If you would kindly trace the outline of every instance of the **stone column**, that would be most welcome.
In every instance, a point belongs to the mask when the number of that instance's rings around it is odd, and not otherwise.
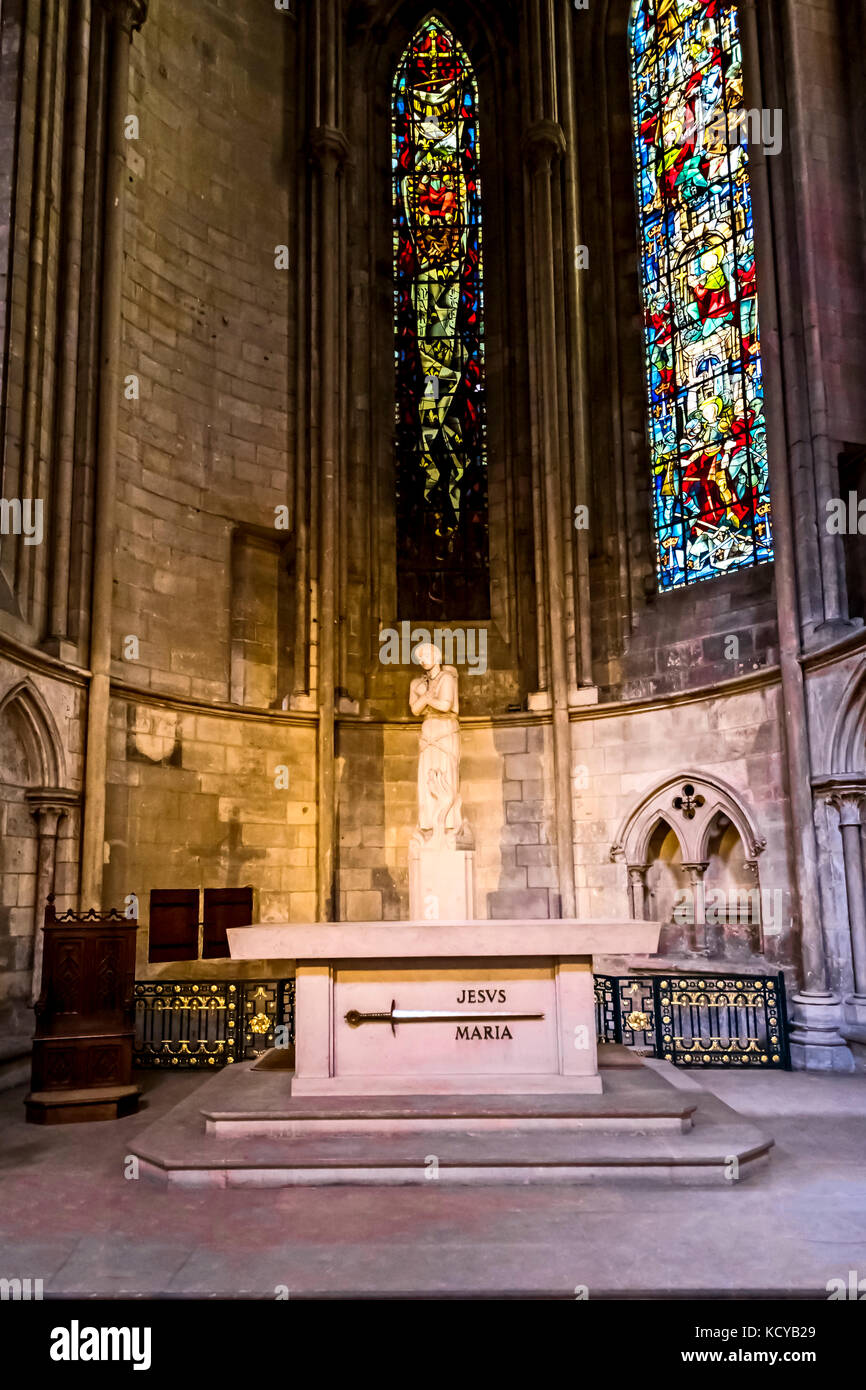
[[[839,812],[847,896],[855,992],[845,1001],[857,1025],[866,1025],[866,883],[864,879],[864,860],[861,830],[863,808],[866,803],[866,788],[841,791],[833,794],[827,799]]]
[[[45,910],[48,897],[54,890],[57,837],[60,821],[78,801],[77,793],[58,788],[35,788],[26,792],[26,798],[38,827],[37,871],[34,905],[33,940],[34,944],[31,999],[34,1004],[40,994],[44,941],[43,931]]]
[[[340,125],[342,117],[342,7],[337,0],[321,0],[312,15],[312,73],[309,147],[313,168],[313,203],[317,216],[318,252],[313,321],[318,358],[317,391],[318,440],[312,457],[317,505],[317,755],[318,807],[317,910],[320,921],[336,918],[335,864],[336,802],[335,690],[339,649],[338,625],[341,446],[342,390],[344,375],[340,361],[341,319],[346,290],[344,282],[345,262],[341,247],[340,177],[349,149]]]
[[[535,122],[525,134],[524,151],[530,173],[532,237],[535,277],[538,407],[539,430],[537,444],[540,456],[546,561],[545,569],[547,612],[546,630],[552,702],[556,839],[562,917],[573,917],[576,909],[571,786],[571,744],[566,635],[566,586],[561,524],[559,409],[557,384],[556,301],[554,269],[551,183],[554,166],[565,150],[564,134],[557,122],[544,119]]]
[[[320,355],[319,394],[320,445],[318,463],[319,504],[318,585],[318,721],[317,734],[318,790],[318,838],[317,893],[319,920],[335,919],[335,863],[334,848],[336,832],[335,695],[338,644],[337,583],[338,572],[339,446],[340,382],[338,328],[338,273],[339,175],[348,149],[344,135],[333,127],[319,127],[312,136],[312,150],[317,172],[321,234],[319,342]]]
[[[695,952],[706,954],[708,949],[706,925],[704,878],[709,862],[694,862],[682,864],[683,871],[687,872],[693,907],[692,920],[692,947]]]
[[[123,248],[125,195],[127,181],[124,118],[128,111],[130,47],[133,32],[141,27],[147,15],[147,0],[102,0],[110,33],[109,59],[110,71],[107,110],[107,141],[99,366],[99,388],[90,661],[91,674],[87,710],[84,821],[82,835],[81,908],[100,909],[103,880],[114,562],[117,434],[121,384]]]
[[[51,578],[51,603],[49,636],[44,645],[56,655],[70,659],[74,654],[74,646],[69,641],[69,588],[72,535],[75,432],[78,397],[78,357],[80,326],[81,281],[91,37],[91,0],[82,0],[72,9],[75,27],[71,37],[73,67],[70,74],[68,152],[64,201],[64,298],[60,337],[61,351],[58,367],[58,416],[55,442],[54,495],[52,511],[53,563]]]
[[[646,876],[649,866],[648,864],[628,865],[628,891],[631,916],[636,919],[644,921],[647,917],[647,889]]]
[[[822,160],[815,150],[811,111],[819,99],[813,76],[812,30],[807,28],[800,0],[773,0],[773,22],[780,32],[785,66],[785,139],[793,192],[789,210],[796,229],[795,247],[799,254],[793,269],[797,284],[796,312],[798,321],[791,326],[802,343],[803,365],[800,380],[805,397],[811,472],[814,482],[815,512],[823,619],[818,628],[820,645],[848,635],[854,625],[847,618],[842,537],[831,533],[826,523],[826,504],[837,492],[839,442],[835,436],[830,407],[832,386],[828,378],[832,351],[824,327],[828,289],[821,271],[827,213],[820,180],[815,180],[811,163]],[[827,44],[839,41],[839,29],[826,31]]]
[[[755,887],[749,891],[755,894],[753,901],[757,901],[757,911],[750,912],[749,935],[750,948],[754,953],[763,954],[765,950],[764,900],[761,893],[757,860],[745,860],[745,867],[755,880]],[[778,924],[776,920],[776,906],[782,899],[781,889],[774,894],[773,903],[768,918],[768,925],[778,930]]]
[[[800,607],[797,583],[796,538],[789,471],[777,274],[774,245],[773,208],[766,157],[759,143],[750,146],[750,170],[754,207],[756,259],[760,289],[759,308],[775,558],[775,572],[781,682],[780,720],[784,743],[786,778],[793,842],[794,884],[799,926],[801,988],[793,998],[791,1049],[794,1066],[853,1071],[854,1061],[840,1033],[842,1003],[829,988],[818,877],[817,847],[813,816],[808,720],[801,657]],[[743,69],[746,108],[762,109],[764,104],[754,0],[745,0],[741,6]]]
[[[58,277],[55,271],[59,233],[59,195],[62,179],[60,166],[67,75],[65,57],[68,13],[63,0],[44,0],[39,7],[32,6],[26,20],[28,30],[32,23],[38,58],[38,81],[35,110],[30,222],[27,231],[26,347],[19,367],[22,377],[22,408],[17,491],[20,499],[44,499],[43,432],[51,434],[54,403],[54,371],[58,351],[56,339]],[[35,552],[40,548],[28,544],[22,533],[13,540],[15,555],[15,587],[21,617],[30,620],[35,599],[39,600],[45,576]],[[22,124],[29,124],[27,111],[21,110]],[[49,494],[46,516],[50,516],[51,498]]]
[[[564,520],[574,555],[574,595],[575,647],[574,669],[579,687],[593,686],[589,546],[589,530],[573,526],[573,505],[591,505],[589,424],[591,401],[587,364],[587,329],[584,287],[585,271],[577,266],[577,250],[583,239],[581,233],[580,172],[578,165],[577,126],[578,114],[575,81],[575,9],[570,3],[560,4],[556,13],[559,29],[556,40],[561,116],[566,143],[563,165],[563,260],[565,319],[569,328],[565,356],[567,391],[565,417],[571,419],[570,438],[564,441],[570,457],[571,475],[566,471],[568,502]]]

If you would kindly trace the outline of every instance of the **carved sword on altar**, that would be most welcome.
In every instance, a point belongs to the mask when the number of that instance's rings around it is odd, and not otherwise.
[[[392,1033],[396,1034],[396,1022],[475,1022],[480,1020],[501,1022],[544,1019],[545,1013],[504,1011],[466,1011],[404,1010],[396,1008],[396,1001],[392,1000],[390,1012],[361,1012],[357,1010],[351,1010],[345,1014],[345,1021],[354,1028],[366,1023],[386,1022],[391,1024]]]

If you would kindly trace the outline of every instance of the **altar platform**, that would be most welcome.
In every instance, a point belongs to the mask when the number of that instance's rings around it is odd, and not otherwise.
[[[641,1178],[674,1182],[736,1181],[765,1162],[773,1141],[667,1062],[640,1058],[618,1046],[597,1047],[592,955],[654,951],[659,929],[655,922],[561,920],[264,924],[228,930],[232,958],[269,958],[296,975],[295,1071],[283,1068],[289,1053],[274,1049],[260,1061],[232,1065],[146,1131],[132,1148],[146,1177],[187,1186],[272,1186],[350,1184],[585,1182]]]
[[[764,1167],[774,1140],[668,1063],[638,1058],[619,1046],[602,1048],[600,1094],[511,1096],[295,1097],[291,1073],[252,1062],[226,1068],[144,1131],[131,1145],[144,1178],[179,1187],[239,1188],[346,1185],[602,1183],[638,1180],[655,1184],[735,1185]]]

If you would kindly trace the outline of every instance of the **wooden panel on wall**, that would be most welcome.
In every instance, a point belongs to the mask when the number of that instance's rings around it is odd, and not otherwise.
[[[204,889],[204,920],[202,958],[228,958],[230,954],[226,934],[227,928],[251,925],[253,918],[253,889],[249,886],[240,888]]]
[[[152,890],[150,898],[149,949],[148,957],[151,962],[194,960],[198,957],[199,889],[194,889]]]

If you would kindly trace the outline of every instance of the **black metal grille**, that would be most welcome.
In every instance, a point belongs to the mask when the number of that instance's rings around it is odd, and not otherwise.
[[[688,974],[619,977],[595,976],[598,1044],[621,1043],[683,1066],[698,1068],[711,1065],[786,1069],[790,1067],[784,976],[780,974],[771,976]]]
[[[619,1043],[692,1069],[710,1065],[786,1069],[790,1067],[784,976],[714,975],[704,974],[594,976],[598,1044]],[[140,1067],[195,1068],[216,1067],[255,1057],[271,1047],[295,1045],[295,980],[138,982],[135,987],[136,1031],[134,1061]]]
[[[294,981],[169,981],[137,982],[134,993],[136,1031],[133,1060],[138,1067],[192,1068],[215,1067],[253,1058],[275,1045],[291,1045],[294,1040]],[[287,1030],[278,1036],[278,1027]]]

